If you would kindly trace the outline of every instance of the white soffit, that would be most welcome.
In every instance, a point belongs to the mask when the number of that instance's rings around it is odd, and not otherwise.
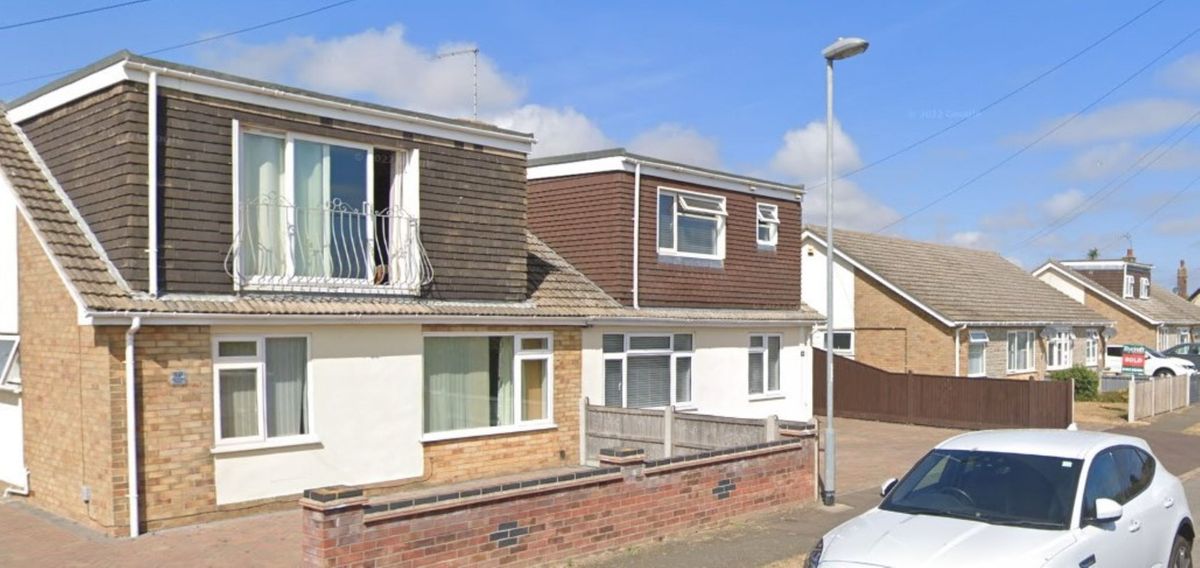
[[[646,177],[655,177],[678,182],[791,201],[800,201],[803,193],[793,190],[779,189],[785,186],[770,187],[760,182],[744,180],[735,175],[719,175],[680,166],[656,163],[620,155],[567,162],[534,166],[528,168],[527,179],[534,180],[619,171],[634,172],[636,163],[642,163],[641,176]]]

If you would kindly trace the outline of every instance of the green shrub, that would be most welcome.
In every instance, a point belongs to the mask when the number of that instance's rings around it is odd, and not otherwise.
[[[1048,377],[1052,380],[1066,381],[1074,379],[1075,400],[1080,401],[1092,401],[1096,400],[1099,393],[1099,375],[1094,371],[1079,365],[1070,368],[1051,372]]]

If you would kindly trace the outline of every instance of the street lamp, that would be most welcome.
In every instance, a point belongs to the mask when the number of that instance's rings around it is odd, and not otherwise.
[[[833,155],[833,61],[850,58],[865,52],[869,45],[866,40],[859,38],[840,38],[823,50],[822,54],[826,61],[827,80],[826,169],[826,226],[827,230],[826,249],[826,286],[827,290],[825,339],[827,396],[826,405],[826,422],[825,477],[822,496],[823,504],[831,507],[835,502],[836,451],[833,408],[834,404],[834,356],[833,352],[834,320],[834,270],[833,266],[834,244],[833,192],[834,180]]]

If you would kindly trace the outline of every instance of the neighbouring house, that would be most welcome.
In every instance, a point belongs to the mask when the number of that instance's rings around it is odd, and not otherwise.
[[[1116,344],[1139,344],[1161,350],[1183,343],[1190,343],[1200,336],[1200,306],[1189,302],[1170,290],[1152,284],[1152,265],[1138,262],[1131,248],[1123,258],[1115,259],[1049,261],[1033,271],[1034,275],[1080,304],[1117,322],[1115,335],[1110,340]],[[1182,276],[1186,288],[1186,272]]]
[[[583,390],[590,400],[610,406],[655,407],[669,406],[706,413],[751,418],[772,416],[801,421],[811,419],[811,352],[806,343],[818,315],[801,301],[800,229],[803,188],[614,150],[531,159],[529,173],[529,223],[532,230],[576,268],[626,308],[630,317],[596,320],[583,333]]]
[[[888,371],[963,377],[1041,378],[1049,371],[1080,365],[1097,370],[1103,366],[1105,331],[1114,321],[1071,301],[997,253],[839,229],[835,231],[833,352]],[[826,308],[826,229],[809,225],[803,233],[803,295],[805,303],[824,313]],[[824,345],[824,326],[815,334],[813,345]]]
[[[128,534],[287,505],[304,489],[344,483],[384,488],[416,481],[455,481],[580,463],[581,369],[601,373],[600,338],[627,332],[602,358],[621,361],[644,400],[667,402],[654,373],[671,372],[671,397],[690,391],[690,369],[722,372],[728,320],[749,326],[760,313],[764,347],[755,351],[739,338],[743,383],[747,355],[762,352],[770,386],[786,383],[795,418],[809,416],[799,300],[743,317],[738,310],[633,311],[612,298],[528,231],[526,171],[532,136],[475,122],[436,117],[238,77],[120,52],[12,102],[0,118],[0,364],[0,479],[28,492],[30,503],[108,534]],[[780,229],[795,232],[799,205],[791,202],[795,214]],[[693,398],[710,395],[700,382]]]

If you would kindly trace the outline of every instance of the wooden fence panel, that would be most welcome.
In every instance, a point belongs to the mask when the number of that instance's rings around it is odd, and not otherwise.
[[[893,373],[841,357],[835,357],[834,409],[837,416],[843,417],[968,429],[1037,427],[1062,428],[1073,422],[1073,394],[1070,382],[986,379]],[[819,414],[826,412],[825,353],[814,348],[814,410]]]

